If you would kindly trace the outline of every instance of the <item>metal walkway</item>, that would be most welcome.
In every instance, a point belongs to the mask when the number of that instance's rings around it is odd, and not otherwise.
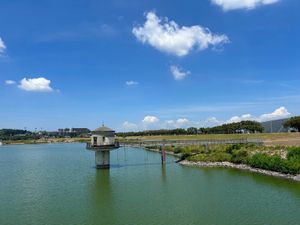
[[[263,141],[260,139],[225,139],[223,140],[136,140],[125,142],[120,141],[120,146],[127,147],[125,146],[138,147],[161,146],[179,146],[198,145],[202,145],[206,146],[220,144],[253,144],[262,145]]]

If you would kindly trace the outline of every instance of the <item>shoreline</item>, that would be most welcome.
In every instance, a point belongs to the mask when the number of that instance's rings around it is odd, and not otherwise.
[[[247,165],[243,164],[236,164],[229,162],[196,162],[185,160],[179,162],[180,165],[194,167],[216,167],[231,168],[236,169],[253,172],[262,174],[270,176],[282,178],[291,180],[295,181],[300,182],[300,174],[297,175],[285,174],[273,171],[265,170],[257,168],[253,168]]]
[[[202,161],[197,162],[189,161],[185,159],[185,160],[178,161],[177,163],[183,166],[194,167],[208,167],[215,168],[219,167],[235,169],[239,169],[239,170],[252,172],[275,177],[286,179],[298,182],[300,182],[300,174],[296,175],[287,174],[281,173],[274,171],[267,170],[256,168],[251,167],[245,164],[236,164],[229,162],[200,162]],[[166,154],[174,156],[180,159],[180,155],[172,152],[166,151]],[[160,151],[154,149],[142,148],[148,151],[150,151],[160,153]]]

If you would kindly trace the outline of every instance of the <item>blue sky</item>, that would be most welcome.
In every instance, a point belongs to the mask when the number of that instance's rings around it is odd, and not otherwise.
[[[215,0],[191,1],[171,0],[159,1],[133,0],[129,1],[121,0],[100,1],[92,0],[73,1],[0,0],[0,128],[18,128],[55,130],[61,127],[82,127],[95,128],[103,122],[119,131],[196,126],[208,126],[245,119],[254,119],[260,121],[300,114],[300,40],[300,0]]]

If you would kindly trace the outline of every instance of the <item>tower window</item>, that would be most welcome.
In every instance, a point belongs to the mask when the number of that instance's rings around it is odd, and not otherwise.
[[[97,137],[93,137],[93,145],[97,145]]]

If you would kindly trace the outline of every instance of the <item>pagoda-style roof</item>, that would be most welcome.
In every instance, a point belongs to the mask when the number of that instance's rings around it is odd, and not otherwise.
[[[114,137],[115,135],[115,131],[110,128],[106,127],[104,125],[94,130],[92,133],[98,135],[109,137]]]
[[[95,132],[116,132],[110,128],[109,128],[105,126],[102,126],[100,127],[96,129],[95,128]]]

